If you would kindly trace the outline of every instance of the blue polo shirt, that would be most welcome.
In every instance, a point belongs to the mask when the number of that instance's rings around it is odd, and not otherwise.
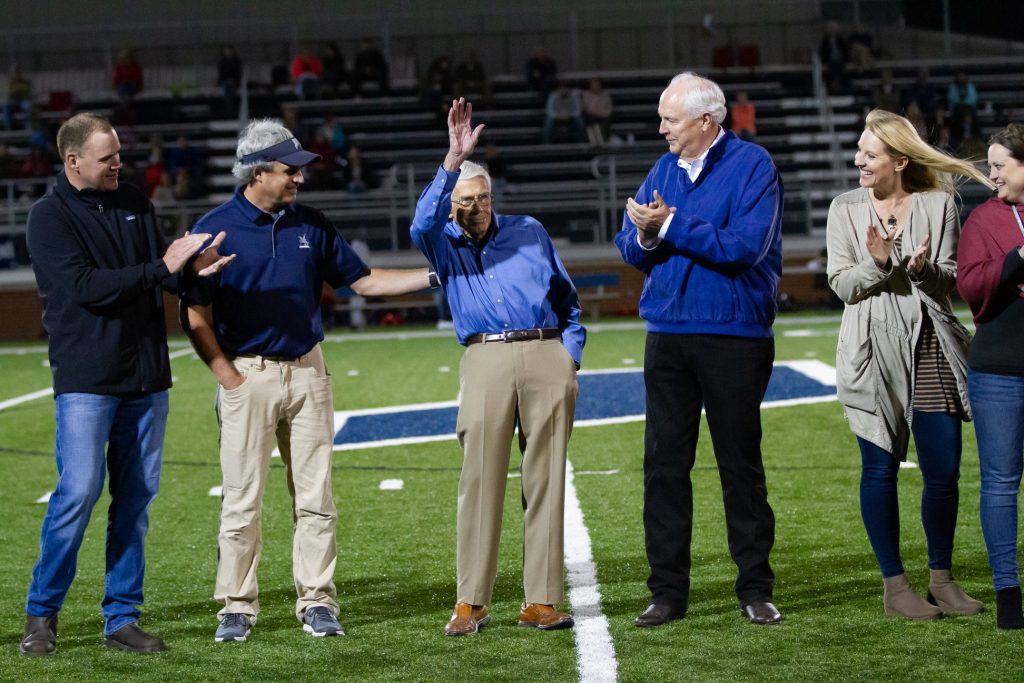
[[[494,227],[485,243],[481,245],[467,236],[459,225],[449,218],[452,192],[461,173],[447,171],[442,167],[419,199],[411,229],[412,240],[424,253],[439,276],[452,313],[454,329],[461,344],[476,333],[491,333],[514,329],[557,328],[561,331],[562,343],[576,363],[580,364],[586,333],[579,321],[581,309],[577,293],[544,227],[534,218],[526,216],[492,215]]]
[[[320,305],[323,282],[334,288],[349,285],[371,271],[320,211],[301,204],[291,204],[275,215],[264,212],[249,201],[239,187],[230,200],[201,217],[192,230],[213,234],[226,230],[227,236],[220,248],[222,254],[238,254],[234,262],[212,278],[191,278],[181,298],[186,305],[212,305],[215,332],[221,348],[230,356],[245,354],[299,358],[324,338]]]

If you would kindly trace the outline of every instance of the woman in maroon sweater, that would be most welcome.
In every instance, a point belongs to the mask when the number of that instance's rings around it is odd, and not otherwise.
[[[1017,561],[1017,500],[1024,462],[1024,351],[1024,240],[1024,124],[1014,123],[989,139],[988,160],[997,194],[972,212],[964,226],[958,250],[958,291],[970,307],[978,330],[968,356],[968,386],[978,445],[981,476],[981,520],[995,587],[998,628],[1024,629]]]

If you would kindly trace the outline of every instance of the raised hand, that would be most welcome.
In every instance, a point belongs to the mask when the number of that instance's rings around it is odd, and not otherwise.
[[[226,237],[226,232],[222,231],[217,234],[209,246],[202,250],[192,264],[192,269],[197,275],[205,277],[215,274],[231,263],[236,257],[235,253],[228,256],[223,256],[218,253],[218,249],[220,245]]]
[[[903,226],[899,226],[891,228],[880,228],[872,224],[868,226],[866,244],[869,253],[880,269],[887,270],[890,266],[890,259],[894,246],[895,240],[902,234]]]
[[[928,247],[930,239],[930,235],[926,234],[917,248],[907,262],[907,268],[911,275],[918,277],[924,273],[925,267],[928,261]]]
[[[471,123],[472,105],[463,98],[454,100],[448,114],[447,122],[449,137],[449,150],[443,165],[446,171],[456,171],[459,167],[473,152],[478,142],[480,134],[484,128],[484,124],[479,124],[474,128]]]

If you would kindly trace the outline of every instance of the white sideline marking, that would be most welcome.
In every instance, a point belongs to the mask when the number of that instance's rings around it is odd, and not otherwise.
[[[48,503],[52,495],[52,491],[48,491],[43,495],[37,499],[36,499],[35,503]]]
[[[569,586],[569,599],[575,622],[574,632],[577,654],[577,665],[581,683],[613,682],[617,680],[617,661],[607,618],[601,610],[601,597],[596,575],[596,567],[593,559],[590,539],[574,484],[574,471],[571,461],[566,461],[564,530],[565,534],[564,554]]]
[[[40,390],[27,394],[0,402],[0,410],[1,410],[43,397],[53,394],[53,387],[41,390]]]
[[[382,490],[402,490],[404,486],[404,481],[400,479],[386,479],[380,482],[379,489]]]
[[[192,347],[190,346],[185,348],[174,351],[169,353],[169,359],[174,359],[185,356],[190,355],[194,355],[195,353]]]
[[[210,488],[208,492],[208,496],[213,497],[218,497],[218,498],[222,496],[222,486],[215,486]]]
[[[901,461],[899,467],[901,469],[918,469],[918,465],[914,462],[907,460],[909,461]]]
[[[0,402],[0,410],[2,410],[30,401],[50,395],[52,395],[53,391],[52,387],[20,396]],[[169,358],[174,359],[186,355],[194,353],[191,347],[178,350],[169,354]],[[47,350],[43,346],[42,350]]]
[[[579,471],[574,474],[581,475],[614,475],[619,473],[619,469],[611,469],[613,470],[591,471]]]

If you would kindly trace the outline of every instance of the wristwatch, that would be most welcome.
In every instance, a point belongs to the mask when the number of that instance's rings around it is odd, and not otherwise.
[[[431,289],[436,289],[440,287],[440,281],[436,272],[430,271],[428,274],[429,285]]]

